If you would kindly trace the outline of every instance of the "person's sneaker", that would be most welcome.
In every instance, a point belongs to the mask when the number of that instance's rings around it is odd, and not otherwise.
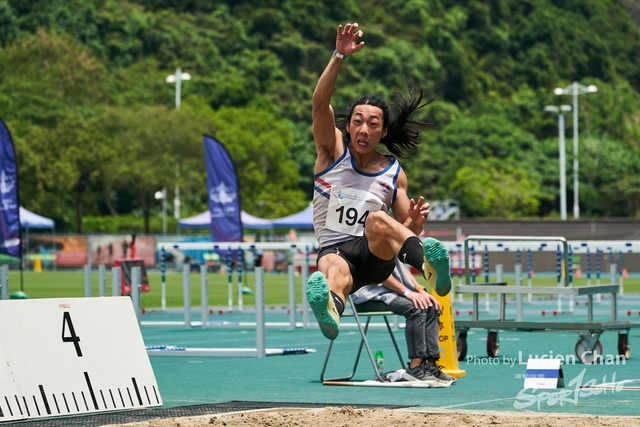
[[[423,241],[424,255],[424,264],[423,269],[425,278],[435,292],[440,296],[445,296],[450,293],[451,287],[450,266],[448,252],[442,243],[434,238],[428,237]]]
[[[436,364],[432,365],[426,364],[425,369],[426,373],[436,378],[441,381],[447,382],[452,384],[456,382],[458,379],[443,372],[440,366]]]
[[[451,386],[452,382],[450,381],[444,381],[439,379],[429,372],[428,372],[426,363],[423,361],[420,365],[414,368],[409,368],[404,371],[403,375],[403,379],[407,381],[420,382],[420,386],[427,386],[431,388],[447,388]]]
[[[413,368],[408,367],[403,375],[403,378],[408,381],[439,381],[436,377],[426,372],[424,363],[421,364]]]
[[[325,277],[321,272],[317,271],[308,278],[306,291],[307,299],[312,310],[315,316],[322,333],[328,339],[333,340],[338,336],[340,325],[340,317],[336,308]]]

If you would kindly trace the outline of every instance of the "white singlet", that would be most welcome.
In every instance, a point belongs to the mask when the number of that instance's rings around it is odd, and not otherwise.
[[[358,170],[354,162],[347,143],[345,143],[345,150],[342,156],[328,168],[314,176],[313,219],[316,236],[320,246],[325,247],[363,235],[365,221],[369,212],[382,210],[388,212],[395,199],[397,190],[396,181],[401,168],[396,158],[389,155],[391,162],[385,169],[377,173],[367,173]]]

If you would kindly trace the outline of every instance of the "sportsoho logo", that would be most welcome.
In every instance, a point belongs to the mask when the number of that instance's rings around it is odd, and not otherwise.
[[[538,389],[524,389],[519,392],[513,405],[517,409],[524,409],[536,405],[539,411],[544,403],[550,407],[558,405],[561,406],[568,404],[578,405],[579,399],[609,393],[613,394],[624,389],[624,381],[616,382],[616,373],[613,373],[611,382],[607,382],[607,376],[603,376],[602,383],[598,384],[596,379],[590,379],[584,383],[584,378],[587,368],[583,368],[581,373],[568,382],[567,387],[562,390],[553,392],[545,391],[538,391]]]

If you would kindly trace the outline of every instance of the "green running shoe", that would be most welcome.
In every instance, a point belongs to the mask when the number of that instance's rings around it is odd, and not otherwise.
[[[306,291],[307,299],[323,335],[330,340],[334,340],[339,335],[340,321],[340,317],[336,308],[327,283],[326,279],[322,273],[316,271],[308,278]]]
[[[424,262],[423,269],[425,278],[435,292],[440,296],[445,296],[450,293],[451,287],[450,266],[448,252],[442,243],[434,238],[428,237],[423,241],[424,253]]]

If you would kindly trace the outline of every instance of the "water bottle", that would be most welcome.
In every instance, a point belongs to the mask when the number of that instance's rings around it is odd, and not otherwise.
[[[383,351],[378,350],[375,355],[375,358],[376,368],[379,375],[382,379],[384,376],[384,358],[382,352]]]

